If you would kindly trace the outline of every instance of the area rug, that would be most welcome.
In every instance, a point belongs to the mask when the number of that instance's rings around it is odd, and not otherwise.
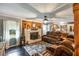
[[[42,42],[44,41],[33,44],[30,44],[23,47],[29,54],[31,56],[36,53],[40,53],[46,49],[46,47],[50,46],[52,44],[50,44],[46,42]]]

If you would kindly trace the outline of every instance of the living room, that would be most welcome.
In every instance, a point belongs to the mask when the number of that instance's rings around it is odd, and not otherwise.
[[[0,28],[1,26],[0,31],[0,46],[1,44],[0,52],[1,50],[0,55],[5,56],[74,56],[74,50],[75,46],[74,41],[74,21],[73,8],[73,4],[69,3],[35,3],[37,4],[29,3],[30,4],[24,3],[17,3],[11,4],[3,3],[1,4],[0,5]]]

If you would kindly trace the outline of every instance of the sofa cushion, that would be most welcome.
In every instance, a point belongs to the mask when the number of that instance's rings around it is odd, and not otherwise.
[[[63,45],[61,45],[57,47],[54,53],[54,56],[72,56],[73,55],[73,51],[72,50],[68,48]]]

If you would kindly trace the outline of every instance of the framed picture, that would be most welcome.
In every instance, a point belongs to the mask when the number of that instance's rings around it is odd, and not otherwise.
[[[16,30],[12,29],[10,30],[9,31],[10,35],[16,35]]]

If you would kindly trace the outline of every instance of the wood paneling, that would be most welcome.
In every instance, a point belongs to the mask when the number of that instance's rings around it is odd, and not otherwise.
[[[30,28],[31,29],[34,22],[36,28],[41,28],[42,24],[37,22],[27,21],[22,21],[22,28],[24,29],[25,28],[29,29]]]
[[[32,27],[33,23],[35,24],[35,28],[38,28],[36,29],[42,28],[42,23],[29,21],[22,21],[22,35],[24,35],[24,31],[25,27],[27,29],[32,29],[33,25]]]
[[[79,56],[79,3],[74,3],[73,6],[74,18],[74,28],[75,40],[75,55],[78,56]]]
[[[32,27],[32,22],[28,21],[22,21],[22,27],[23,29],[27,28],[28,29]]]

